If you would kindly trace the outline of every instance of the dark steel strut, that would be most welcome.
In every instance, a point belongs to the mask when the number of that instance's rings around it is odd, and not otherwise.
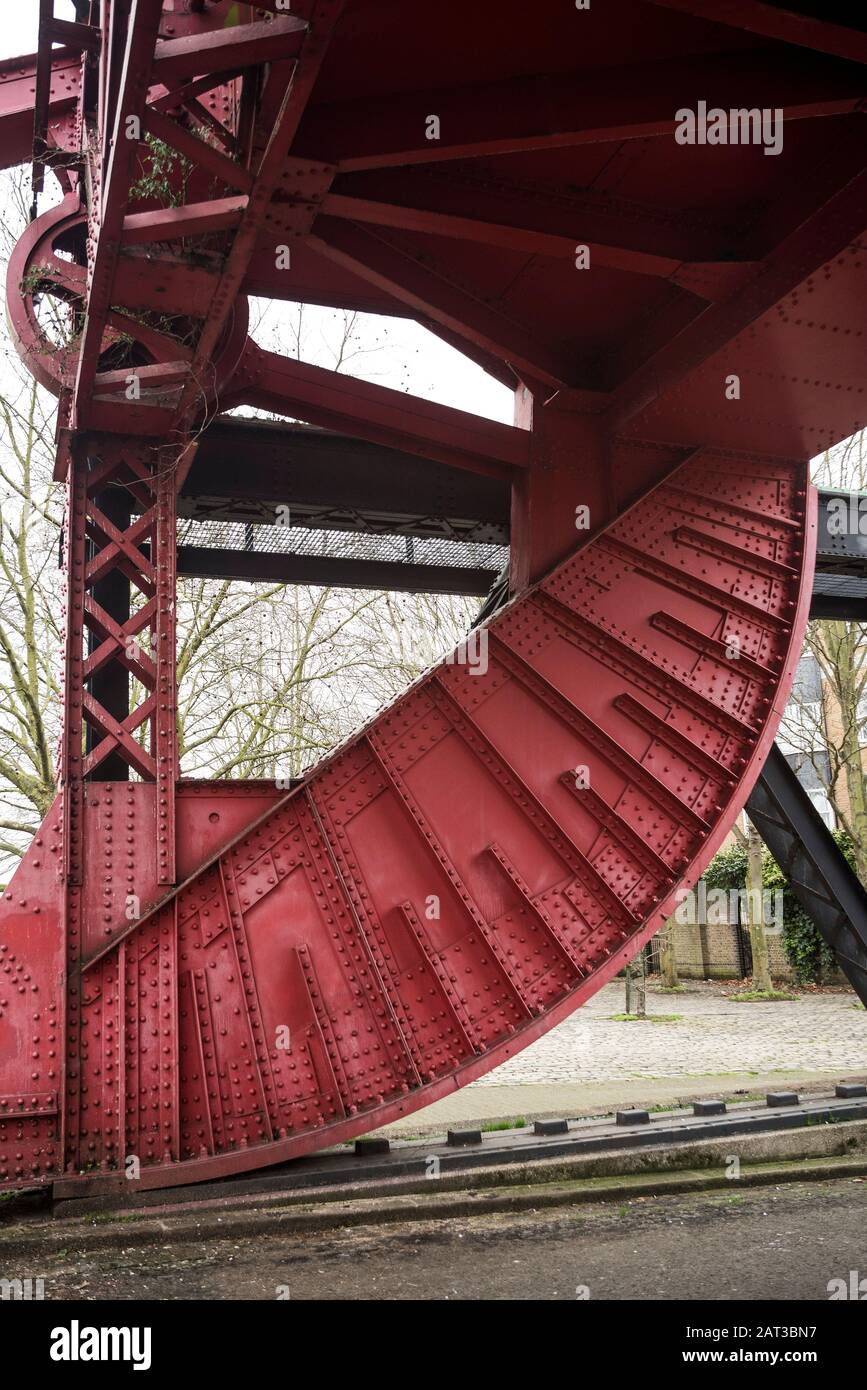
[[[843,973],[867,1006],[867,894],[779,747],[774,744],[746,804],[746,810],[790,884],[795,896],[817,927]]]

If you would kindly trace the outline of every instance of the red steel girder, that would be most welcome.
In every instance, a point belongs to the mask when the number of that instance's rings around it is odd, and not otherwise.
[[[685,375],[712,355],[845,248],[867,227],[867,169],[863,169],[754,268],[743,286],[723,302],[707,309],[690,327],[648,359],[636,373],[615,392],[611,408],[611,426],[619,433],[639,411],[680,383]]]
[[[200,578],[234,579],[247,581],[399,592],[486,596],[497,576],[497,571],[491,568],[345,558],[341,557],[246,551],[198,546],[180,546],[178,550],[178,573]]]
[[[34,100],[32,185],[33,209],[44,182],[44,167],[42,155],[47,142],[47,129],[49,112],[52,63],[52,45],[49,26],[54,10],[53,0],[39,0],[39,48],[36,63],[36,78]]]
[[[383,196],[375,200],[360,193],[330,192],[322,200],[322,213],[352,221],[474,242],[573,262],[579,250],[586,250],[596,266],[665,279],[709,300],[720,299],[749,274],[750,260],[730,259],[731,233],[719,228],[716,249],[711,249],[711,232],[672,228],[667,242],[688,243],[692,234],[692,256],[670,254],[648,249],[660,230],[649,231],[641,213],[660,219],[655,209],[619,206],[616,199],[585,197],[546,203],[546,189],[490,189],[489,182],[469,190],[441,179],[415,188],[423,206],[409,206],[401,200],[408,190],[406,178],[398,182],[394,200],[388,199],[389,181],[383,178]],[[437,208],[462,202],[478,211],[479,201],[491,207],[488,217],[458,214]],[[521,367],[521,358],[513,352],[510,360]],[[599,228],[598,240],[591,232],[593,221]],[[447,322],[441,314],[430,314],[436,321]],[[530,366],[540,380],[546,375]],[[408,192],[413,192],[413,180],[410,176]],[[566,374],[574,385],[574,372]],[[631,245],[644,239],[645,246]]]
[[[668,279],[691,288],[690,277],[696,272],[707,275],[706,293],[713,298],[713,276],[738,275],[751,256],[741,248],[742,235],[723,222],[716,226],[685,211],[668,217],[658,205],[634,202],[605,192],[558,190],[527,180],[511,181],[499,171],[496,178],[488,171],[473,179],[463,170],[459,179],[437,167],[423,172],[394,170],[341,177],[322,201],[322,213],[353,221],[471,241],[573,261],[579,247],[587,246],[594,265]]]
[[[426,257],[426,262],[365,229],[319,218],[316,233],[307,237],[307,244],[319,254],[353,271],[361,278],[381,288],[425,318],[435,322],[514,366],[520,372],[552,386],[579,385],[574,379],[575,367],[563,351],[557,352],[534,340],[532,325],[513,321],[503,312],[451,282]]]
[[[7,275],[7,302],[16,345],[41,384],[57,395],[71,387],[79,362],[77,337],[64,332],[61,317],[55,324],[54,335],[47,332],[36,301],[47,298],[74,324],[85,313],[87,269],[68,257],[70,244],[79,243],[87,219],[76,192],[70,194],[57,206],[33,221],[11,255]],[[127,251],[116,258],[112,290],[114,305],[105,312],[99,359],[125,341],[135,356],[134,375],[145,407],[133,406],[130,415],[147,408],[160,381],[184,382],[186,371],[178,377],[178,364],[191,362],[194,349],[172,329],[177,320],[169,318],[165,311],[170,304],[175,314],[197,320],[218,284],[218,271],[162,251],[157,255]],[[234,369],[246,338],[245,301],[241,301],[215,361],[224,367],[209,375],[209,395],[221,389],[227,371]],[[102,408],[100,402],[115,390],[124,391],[130,382],[131,366],[96,371],[90,404],[91,418],[96,419]],[[155,433],[146,414],[138,417],[143,433]]]
[[[824,58],[805,58],[774,52],[699,57],[688,65],[661,62],[570,77],[553,74],[529,78],[517,77],[488,84],[399,95],[374,104],[361,101],[312,108],[299,138],[299,151],[335,162],[342,172],[503,155],[673,135],[677,109],[706,101],[708,106],[782,108],[784,121],[856,111],[865,98],[864,76],[859,67]],[[425,138],[425,111],[440,118],[440,139]]]
[[[426,456],[462,468],[504,476],[512,469],[526,467],[530,456],[528,432],[394,390],[270,353],[249,345],[231,403],[243,403],[285,414],[297,414],[315,424],[336,429],[347,428],[354,436]]]
[[[113,115],[109,146],[105,153],[104,173],[99,190],[99,221],[94,251],[88,266],[89,291],[74,391],[73,420],[76,427],[85,427],[120,250],[123,221],[138,143],[129,133],[130,123],[141,122],[150,79],[154,50],[162,12],[161,0],[132,0],[117,104]]]
[[[760,0],[648,0],[653,4],[714,23],[741,29],[760,36],[793,44],[858,62],[867,63],[867,34],[863,30]]]
[[[33,56],[0,62],[0,167],[4,168],[23,163],[31,154],[33,148],[34,112],[37,78],[37,58]],[[48,85],[46,118],[49,123],[61,119],[74,111],[80,88],[81,63],[78,56],[67,51],[55,50],[48,70],[50,80]]]
[[[121,236],[124,245],[179,241],[202,234],[206,235],[232,228],[237,228],[248,205],[247,194],[129,214],[124,217]]]
[[[833,147],[823,150],[821,162],[812,170],[809,180],[792,179],[786,189],[751,222],[746,238],[750,253],[757,259],[767,256],[791,233],[812,217],[834,196],[862,171],[865,164],[863,128],[866,117],[862,114],[849,133],[848,139],[834,143]]]
[[[307,21],[294,14],[284,14],[269,22],[254,22],[173,39],[162,39],[157,43],[153,68],[153,80],[165,83],[199,77],[205,74],[224,73],[279,60],[298,57],[307,29]]]
[[[344,0],[315,0],[304,33],[297,61],[255,175],[255,181],[233,237],[230,250],[224,261],[220,281],[201,329],[189,378],[178,403],[176,425],[179,430],[189,424],[199,401],[199,383],[216,348],[240,290],[285,163],[343,8]]]
[[[323,198],[322,210],[324,214],[356,222],[476,241],[559,258],[574,258],[580,239],[578,229],[570,235],[563,231],[553,231],[519,225],[509,225],[381,200],[333,192]],[[681,261],[647,252],[625,250],[600,243],[583,241],[597,264],[642,274],[672,277],[681,265]]]
[[[89,24],[52,17],[46,26],[48,36],[51,41],[61,43],[76,51],[84,51],[98,55],[101,50],[101,32]],[[53,5],[53,0],[49,0],[49,4]]]
[[[320,518],[311,524],[326,525],[332,515],[343,528],[354,516],[367,517],[383,531],[422,536],[441,534],[500,544],[508,542],[510,490],[507,482],[456,469],[347,435],[282,421],[251,420],[233,416],[212,421],[199,438],[198,449],[179,499],[179,513],[185,517],[223,516],[228,520],[251,520],[251,507],[269,521],[291,486],[294,514]],[[237,472],[238,457],[244,457],[243,477]]]
[[[249,170],[179,123],[149,106],[145,111],[144,126],[149,134],[184,155],[196,165],[207,170],[218,180],[247,194],[253,189],[254,179]]]
[[[150,98],[148,105],[150,111],[171,112],[181,105],[201,128],[207,127],[225,149],[236,152],[238,147],[236,136],[198,99],[204,94],[212,92],[215,88],[224,86],[235,75],[224,73],[207,75],[189,82],[171,83],[164,95]]]

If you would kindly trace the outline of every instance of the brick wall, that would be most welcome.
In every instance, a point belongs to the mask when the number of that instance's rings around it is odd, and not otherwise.
[[[684,979],[741,979],[744,974],[744,957],[739,946],[739,930],[735,924],[685,924],[674,922],[675,958],[679,975]],[[770,972],[774,980],[793,981],[794,973],[785,953],[781,935],[768,936]],[[845,983],[844,978],[836,976],[827,983]],[[654,958],[658,950],[658,938],[654,938]],[[745,959],[749,965],[749,953]]]

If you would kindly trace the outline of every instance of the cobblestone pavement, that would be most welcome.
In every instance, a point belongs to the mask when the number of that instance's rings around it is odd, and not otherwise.
[[[607,985],[559,1026],[477,1082],[473,1086],[596,1081],[670,1077],[724,1072],[833,1071],[867,1066],[867,1012],[854,1008],[854,993],[803,995],[795,1002],[740,1003],[725,997],[721,988],[688,988],[685,993],[664,994],[648,989],[647,1010],[650,1015],[679,1015],[677,1022],[613,1022],[611,1016],[624,1010],[624,983],[619,981]]]
[[[867,1080],[867,1012],[857,1007],[854,994],[803,994],[796,1002],[740,1003],[726,996],[735,986],[689,982],[684,993],[664,994],[648,988],[647,1009],[651,1015],[678,1015],[672,1022],[617,1022],[611,1017],[624,1009],[624,983],[611,983],[555,1029],[486,1076],[412,1116],[386,1127],[385,1133],[400,1136],[439,1133],[451,1125],[466,1126],[512,1118],[607,1113],[621,1106],[687,1103],[701,1095],[735,1096],[788,1086],[801,1090],[826,1090],[834,1080]]]

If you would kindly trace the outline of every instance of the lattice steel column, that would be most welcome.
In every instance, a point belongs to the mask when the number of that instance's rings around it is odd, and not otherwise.
[[[123,781],[128,776],[158,785],[156,802],[158,882],[174,882],[174,786],[177,776],[175,641],[176,504],[174,455],[136,442],[112,441],[98,455],[77,453],[70,468],[66,546],[67,600],[62,777],[66,798],[66,871],[69,882],[81,882],[80,852],[74,826],[79,813],[83,781]],[[106,497],[118,499],[108,508]]]
[[[121,723],[129,715],[130,699],[130,673],[121,662],[112,661],[104,664],[91,678],[90,689],[95,701]],[[92,590],[92,601],[120,626],[129,621],[130,613],[131,585],[129,578],[120,567],[115,567],[94,584]],[[131,517],[129,493],[123,488],[110,485],[95,497],[96,506],[120,531],[129,528]],[[112,752],[90,776],[106,781],[128,781],[130,770],[128,762],[119,754]],[[92,655],[100,645],[100,638],[92,627],[87,634],[88,655]],[[86,751],[91,752],[99,736],[93,726],[87,726]],[[92,466],[98,469],[99,459],[92,461]],[[90,551],[94,548],[91,540]]]
[[[64,713],[61,764],[66,940],[64,1156],[67,1172],[87,1167],[118,1168],[124,1157],[123,1003],[126,985],[124,955],[94,993],[82,984],[82,965],[102,933],[110,936],[117,928],[118,883],[112,881],[123,849],[136,866],[136,884],[170,885],[175,877],[175,785],[178,773],[175,641],[176,505],[176,453],[121,439],[90,440],[74,451],[69,470],[64,555],[66,574],[66,623],[64,665]],[[95,839],[91,819],[98,808],[108,826],[126,813],[126,844],[107,833]],[[152,784],[150,795],[139,785],[121,793],[119,782]],[[127,918],[138,914],[139,898],[127,899]],[[135,821],[139,805],[151,825]]]

